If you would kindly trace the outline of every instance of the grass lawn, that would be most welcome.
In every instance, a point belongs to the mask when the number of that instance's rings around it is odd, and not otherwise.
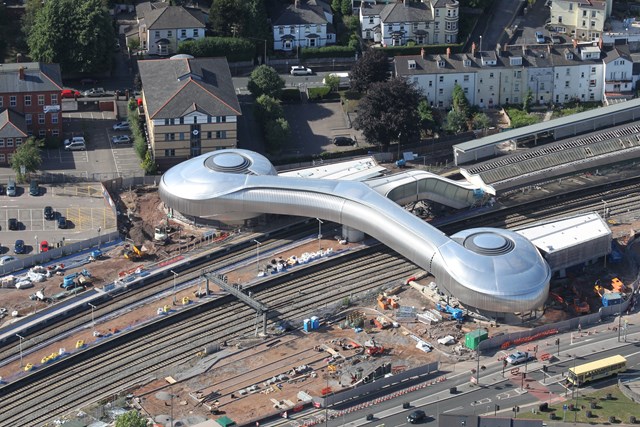
[[[578,423],[583,423],[600,424],[604,423],[609,424],[609,416],[615,416],[616,422],[628,423],[631,415],[640,418],[640,404],[633,402],[621,393],[617,386],[615,385],[584,395],[580,391],[580,396],[577,400],[577,405],[574,411],[566,410],[566,422],[573,422],[575,417]],[[564,417],[563,404],[570,405],[575,403],[575,399],[570,399],[550,406],[547,411],[538,413],[522,412],[518,417],[530,419],[534,419],[549,420],[552,412],[555,416],[555,420],[561,421]],[[591,418],[586,418],[586,412],[591,410]],[[611,394],[611,400],[606,399],[607,393]],[[591,402],[595,402],[595,408],[591,409]],[[571,394],[566,397],[570,398]]]

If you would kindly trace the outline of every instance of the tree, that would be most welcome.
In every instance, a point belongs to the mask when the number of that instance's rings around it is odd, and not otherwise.
[[[452,101],[453,109],[457,112],[462,113],[465,117],[469,117],[469,103],[464,93],[464,91],[460,85],[456,83],[453,90],[452,95]]]
[[[33,25],[27,41],[32,60],[50,63],[59,63],[63,73],[91,73],[102,72],[110,70],[114,40],[115,36],[111,18],[102,0],[59,0],[45,2],[44,6],[37,11]]]
[[[263,94],[265,94],[275,98],[279,98],[286,82],[281,78],[275,69],[266,65],[261,65],[253,70],[248,81],[248,88],[254,97],[258,97]]]
[[[427,100],[423,98],[419,103],[417,109],[417,113],[420,119],[423,128],[433,130],[435,127],[436,123],[434,119],[432,110]]]
[[[351,84],[351,88],[357,91],[362,92],[366,91],[372,83],[386,81],[388,77],[388,60],[385,53],[379,49],[370,49],[363,54],[353,66],[350,72]]]
[[[473,123],[474,129],[481,129],[483,130],[489,128],[491,125],[491,120],[489,116],[487,114],[483,113],[478,113],[474,115],[473,119]]]
[[[22,171],[23,166],[26,173],[32,173],[37,171],[42,162],[41,153],[41,149],[44,145],[44,140],[37,140],[33,137],[30,137],[18,147],[11,158],[10,163],[11,168],[16,172],[19,181],[23,181],[24,177]]]
[[[157,172],[157,165],[153,159],[150,151],[147,150],[144,159],[141,163],[141,167],[145,172],[148,175],[155,175]]]
[[[335,74],[327,74],[323,79],[325,86],[329,87],[332,91],[336,91],[339,89],[340,81],[340,77]]]
[[[458,133],[467,130],[467,126],[466,117],[462,112],[451,109],[448,113],[445,120],[444,128],[447,132],[454,133]]]
[[[3,62],[8,48],[7,40],[8,38],[8,29],[9,21],[6,9],[5,3],[0,3],[0,61]]]
[[[340,11],[343,16],[346,16],[351,15],[353,10],[351,0],[342,0],[341,5],[341,7]]]
[[[135,410],[131,410],[117,417],[115,427],[147,427],[147,420]]]
[[[254,112],[257,120],[261,123],[266,123],[274,120],[280,117],[284,117],[284,111],[280,103],[280,101],[270,96],[264,94],[256,99],[255,108]]]
[[[526,113],[530,112],[532,103],[533,103],[533,93],[531,89],[529,89],[526,94],[523,100],[523,108],[522,106],[523,111],[528,112]]]
[[[371,84],[367,93],[361,100],[358,107],[358,115],[354,122],[355,129],[362,130],[367,141],[381,146],[383,150],[387,152],[391,141],[405,142],[419,137],[420,120],[417,112],[417,108],[421,97],[420,91],[412,84],[401,78],[397,78],[386,82],[378,82]]]
[[[268,151],[273,152],[279,151],[289,138],[290,132],[289,124],[283,116],[273,121],[266,122],[264,127],[265,139],[267,145]]]

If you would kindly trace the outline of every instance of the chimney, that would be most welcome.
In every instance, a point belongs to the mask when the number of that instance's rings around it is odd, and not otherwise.
[[[572,39],[573,48],[576,49],[578,44],[577,40],[576,39]]]
[[[472,42],[471,52],[471,56],[475,58],[476,54],[476,43],[474,42]]]
[[[603,39],[601,35],[598,42],[598,46],[600,49],[601,51],[603,48]]]
[[[424,48],[421,48],[420,54],[421,54],[422,59],[426,59],[426,52]]]
[[[18,71],[18,74],[19,80],[25,80],[25,71],[24,67],[21,66]]]
[[[294,7],[297,9],[300,5],[300,4],[299,0],[295,0],[294,3]]]
[[[446,52],[448,60],[449,59],[450,59],[451,54],[451,50],[450,47],[447,47]]]
[[[551,54],[551,45],[547,45],[547,49],[549,54]]]

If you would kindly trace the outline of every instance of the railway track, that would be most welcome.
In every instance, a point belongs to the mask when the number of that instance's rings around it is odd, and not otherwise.
[[[145,335],[135,336],[107,352],[84,358],[77,363],[17,389],[2,390],[4,395],[0,403],[0,426],[35,426],[50,420],[54,414],[60,414],[107,396],[153,377],[155,373],[174,366],[189,364],[197,351],[207,344],[229,340],[239,335],[251,333],[255,329],[254,316],[250,309],[227,296],[194,308],[199,316],[187,316],[181,313],[175,323],[169,318],[159,322],[157,330]],[[378,247],[347,256],[349,262],[330,268],[320,265],[303,270],[301,277],[291,273],[275,286],[264,287],[259,284],[252,288],[253,295],[271,309],[270,322],[283,318],[298,320],[306,316],[315,307],[324,305],[333,299],[338,303],[344,293],[361,293],[377,289],[384,284],[416,273],[420,269],[394,254],[388,248]]]
[[[196,307],[188,313],[176,315],[171,322],[167,319],[157,325],[159,330],[143,336],[142,332],[132,334],[128,341],[104,353],[77,359],[83,364],[52,370],[29,384],[15,383],[0,389],[0,395],[7,393],[0,402],[0,426],[39,425],[54,416],[146,381],[157,372],[179,365],[188,365],[196,350],[209,343],[222,341],[252,331],[255,327],[252,312],[228,297]],[[382,258],[377,265],[384,265],[384,276],[372,266],[371,252],[364,251],[342,261],[343,265],[318,273],[313,265],[303,273],[290,274],[286,282],[278,282],[267,289],[255,289],[254,293],[260,301],[281,312],[281,316],[290,319],[300,316],[308,317],[311,307],[334,297],[339,299],[357,289],[364,291],[377,288],[387,279],[402,277],[417,269],[388,250],[377,246]],[[474,219],[473,226],[519,226],[569,213],[568,207],[575,201],[587,212],[602,208],[604,199],[612,215],[632,208],[640,197],[637,193],[640,183],[636,182],[619,185],[621,195],[615,195],[610,185],[607,189],[586,191],[578,197],[554,196],[545,202],[535,201],[535,207],[527,209],[528,213],[514,214],[516,207]],[[470,219],[446,226],[447,234],[470,226]],[[396,270],[388,267],[392,260],[405,266]],[[531,215],[536,209],[543,210],[543,214]],[[286,289],[285,283],[296,290],[292,293]],[[367,285],[355,284],[356,280],[365,281]],[[214,324],[213,328],[194,324]],[[256,286],[265,288],[270,281]],[[355,270],[357,278],[349,279]],[[236,317],[248,319],[231,321]],[[80,375],[85,381],[77,381]],[[254,253],[250,248],[246,254]],[[132,352],[126,348],[136,348]]]

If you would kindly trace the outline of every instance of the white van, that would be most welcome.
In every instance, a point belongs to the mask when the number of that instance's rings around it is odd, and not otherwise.
[[[85,142],[79,141],[74,141],[69,144],[65,146],[65,150],[70,151],[81,151],[86,150],[86,146]]]
[[[340,79],[339,82],[339,88],[349,88],[350,86],[350,82],[349,73],[347,72],[340,72],[336,73],[331,73],[326,76],[323,79],[323,84],[326,85],[327,83],[327,77],[332,76],[338,77]]]

